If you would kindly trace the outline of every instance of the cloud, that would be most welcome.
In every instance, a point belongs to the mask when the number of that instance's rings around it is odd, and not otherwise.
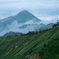
[[[0,28],[0,36],[2,36],[6,33],[12,31],[14,32],[27,33],[30,31],[34,31],[34,30],[39,28],[41,25],[39,25],[43,23],[44,24],[54,23],[58,22],[56,21],[59,20],[59,15],[52,17],[48,17],[44,18],[46,17],[42,18],[41,17],[42,21],[38,22],[34,22],[34,20],[31,20],[24,23],[19,24],[17,21],[15,21],[12,23],[8,25],[4,28]],[[27,25],[32,24],[29,26]],[[22,28],[20,28],[21,26]],[[37,25],[38,25],[38,26],[37,27]],[[25,28],[23,28],[23,27],[24,27]],[[1,30],[2,30],[2,31],[1,32]]]
[[[19,32],[19,33],[28,33],[29,31],[34,31],[35,29],[38,28],[38,26],[36,25],[35,26],[33,25],[34,20],[31,19],[31,20],[24,23],[21,23],[19,24],[17,21],[15,21],[5,27],[5,28],[0,28],[0,36],[2,36],[7,33],[11,31],[13,31],[13,32]],[[29,24],[32,24],[29,26]],[[22,28],[24,26],[24,28]],[[39,27],[41,27],[40,25]],[[1,31],[1,30],[3,30]],[[36,22],[35,22],[36,23]],[[29,23],[29,24],[28,24]],[[20,28],[21,27],[21,28]]]
[[[53,15],[58,15],[59,13],[58,14],[59,10],[59,0],[0,0],[0,17],[3,18],[10,15],[15,15],[22,10],[25,9],[29,11],[33,14],[38,17],[42,17],[46,15],[46,14]]]
[[[45,17],[41,18],[43,17],[39,18],[43,21],[39,22],[45,24],[53,23],[57,23],[57,19],[59,22],[59,15],[55,15],[57,16],[52,16],[48,17],[50,16]]]
[[[23,1],[16,0],[14,1],[14,0],[13,1],[8,0],[8,1],[6,0],[7,2],[4,3],[3,2],[0,4],[0,8],[6,8],[9,7],[10,9],[13,9],[13,8],[18,9],[18,8],[34,8],[34,9],[41,8],[43,9],[47,8],[50,9],[50,8],[58,8],[58,5],[59,5],[58,1],[30,1],[28,0],[28,1],[27,0],[24,1],[24,0]],[[16,7],[16,8],[15,7]]]

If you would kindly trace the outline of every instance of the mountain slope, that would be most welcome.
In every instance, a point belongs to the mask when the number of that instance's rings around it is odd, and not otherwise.
[[[15,20],[19,21],[18,22],[18,23],[22,23],[30,20],[37,21],[37,22],[41,20],[39,19],[32,14],[26,10],[24,10],[22,11],[15,16]]]
[[[0,20],[0,33],[1,31],[0,36],[2,36],[8,32],[12,31],[15,32],[23,32],[21,31],[20,31],[19,27],[20,25],[24,25],[24,23],[32,21],[32,22],[37,23],[35,22],[40,22],[41,20],[36,17],[28,11],[26,10],[22,10],[24,11],[19,12],[17,15],[8,17],[4,19]],[[24,30],[24,32],[25,32],[25,31]]]
[[[37,53],[30,57],[29,59],[59,59],[59,36],[54,39],[53,37],[52,41],[47,44],[44,44],[43,48]]]
[[[37,29],[40,30],[38,29],[42,27],[46,24],[25,24],[21,26],[20,25],[19,29],[26,29],[29,33],[29,31],[33,32],[31,31],[37,31]]]
[[[0,52],[1,50],[0,55],[0,59],[26,59],[30,57],[34,54],[41,50],[43,48],[44,44],[48,44],[54,37],[54,39],[59,36],[59,28],[54,28],[47,30],[43,31],[35,32],[27,34],[28,35],[18,36],[12,37],[0,38]],[[33,35],[33,33],[34,33],[34,34]]]
[[[46,25],[44,25],[44,26],[39,28],[40,30],[44,30],[49,29],[53,27],[54,23],[50,23]]]
[[[44,46],[44,48],[39,52],[43,55],[42,59],[48,59],[46,58],[51,59],[59,59],[59,35],[58,37],[54,39],[53,37],[53,39],[50,43],[49,41],[49,44]],[[45,53],[45,51],[46,51],[46,52]]]
[[[40,21],[40,19],[39,19],[32,14],[28,11],[26,10],[24,10],[20,12],[16,15],[15,16],[11,16],[7,18],[0,20],[0,23],[6,24],[6,25],[11,23],[15,21],[15,20],[19,23],[23,23],[30,20],[36,21]]]
[[[22,33],[14,32],[9,32],[7,33],[1,37],[13,36],[18,36],[22,35]]]

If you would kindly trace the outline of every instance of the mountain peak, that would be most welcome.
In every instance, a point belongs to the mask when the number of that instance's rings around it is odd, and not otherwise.
[[[22,10],[22,11],[18,13],[15,17],[15,20],[16,18],[19,23],[21,22],[25,22],[29,20],[35,20],[36,18],[37,22],[39,20],[40,22],[40,19],[39,19],[33,15],[33,14],[26,10]]]
[[[26,16],[23,14],[32,14],[30,12],[26,10],[24,10],[20,11],[17,15],[18,17],[21,13],[21,15]]]
[[[23,12],[28,12],[30,11],[24,10],[20,11]]]

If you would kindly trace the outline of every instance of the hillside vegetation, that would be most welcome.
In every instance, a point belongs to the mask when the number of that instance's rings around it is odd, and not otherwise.
[[[59,50],[58,46],[59,48],[59,42],[58,44],[59,40],[58,41],[59,38],[59,28],[53,28],[48,30],[42,31],[31,33],[29,33],[25,35],[17,36],[10,37],[9,35],[9,37],[1,38],[0,39],[0,59],[35,59],[31,57],[34,55],[35,57],[35,54],[39,55],[40,58],[38,59],[42,58],[43,59],[55,59],[55,57],[58,58],[59,53],[58,48]],[[52,52],[53,50],[53,54]],[[55,54],[56,52],[56,56]],[[49,58],[50,57],[52,58]]]

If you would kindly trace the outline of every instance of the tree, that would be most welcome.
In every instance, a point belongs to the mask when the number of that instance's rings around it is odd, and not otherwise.
[[[56,23],[55,25],[54,23],[53,28],[56,27]]]

